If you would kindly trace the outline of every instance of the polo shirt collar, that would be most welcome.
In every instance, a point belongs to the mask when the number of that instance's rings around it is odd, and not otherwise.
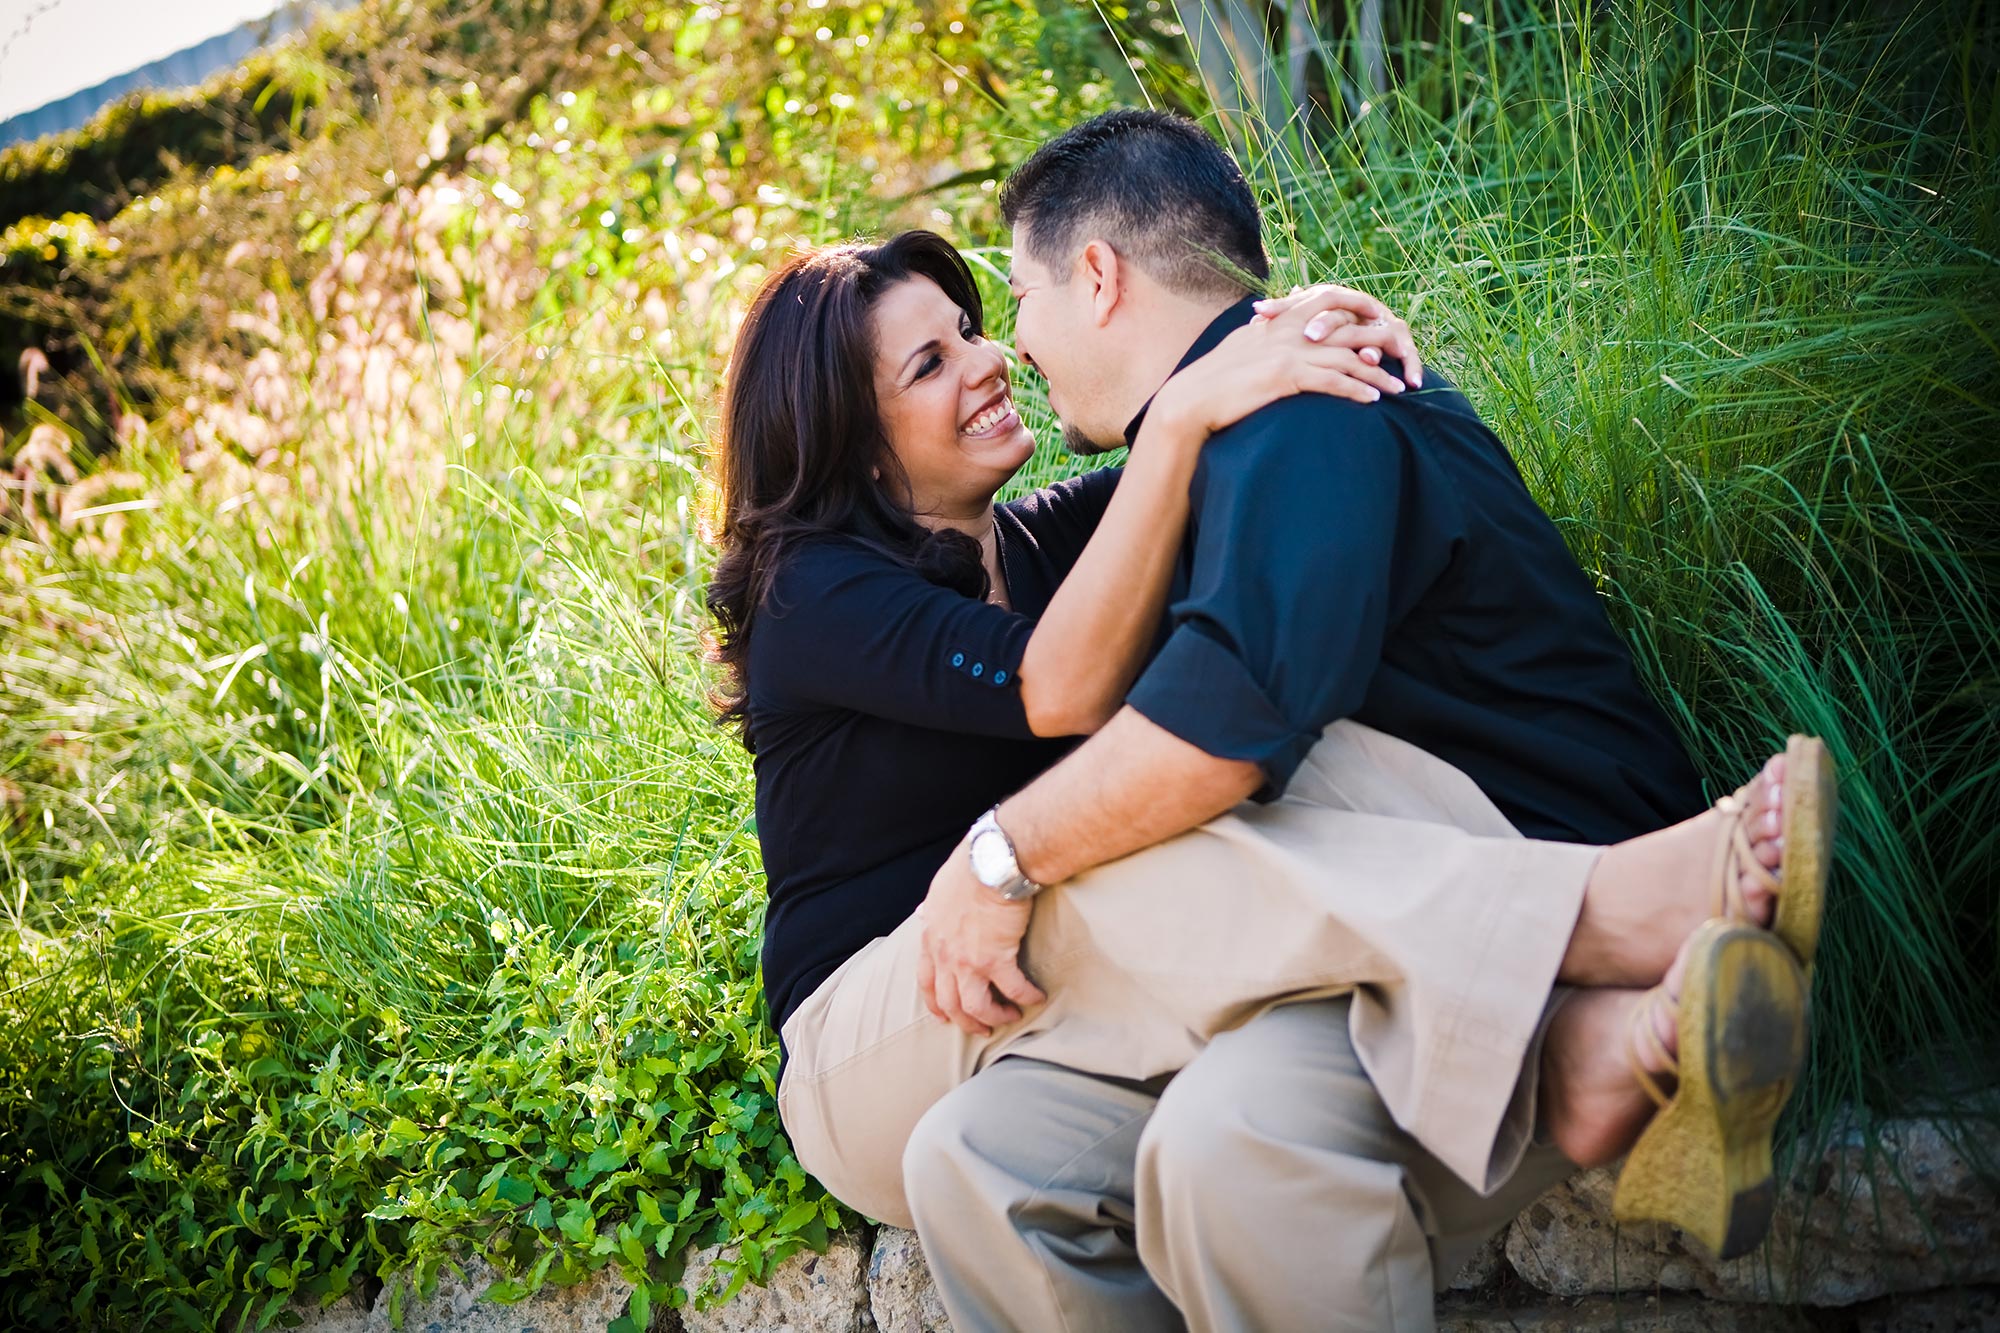
[[[1255,313],[1254,306],[1259,297],[1252,295],[1245,297],[1222,312],[1205,328],[1174,368],[1174,374],[1215,348],[1231,333],[1250,322]],[[1152,401],[1150,396],[1125,429],[1125,443],[1128,448],[1133,444]]]

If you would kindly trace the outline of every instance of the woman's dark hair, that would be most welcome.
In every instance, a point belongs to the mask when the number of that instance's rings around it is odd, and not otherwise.
[[[709,656],[724,666],[727,679],[712,698],[724,722],[739,724],[746,747],[755,750],[746,707],[748,651],[756,617],[786,551],[802,539],[831,532],[855,537],[908,563],[922,578],[983,598],[989,586],[977,542],[956,530],[928,531],[910,515],[907,477],[887,441],[876,402],[870,309],[887,289],[914,276],[930,279],[967,315],[975,333],[983,331],[983,307],[970,270],[953,245],[934,233],[911,229],[879,245],[842,244],[795,256],[760,288],[739,331],[725,379],[720,439],[712,454],[711,538],[721,549],[706,595],[713,621]]]

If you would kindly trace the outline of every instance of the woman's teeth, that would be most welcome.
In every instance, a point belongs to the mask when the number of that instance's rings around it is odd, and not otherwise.
[[[998,427],[1012,412],[1011,398],[1007,398],[985,411],[967,423],[962,433],[971,436],[986,434]]]

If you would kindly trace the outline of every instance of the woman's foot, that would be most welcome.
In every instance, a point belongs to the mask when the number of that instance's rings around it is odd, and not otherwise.
[[[1648,987],[1666,972],[1680,945],[1701,922],[1719,914],[1715,873],[1718,841],[1735,815],[1718,806],[1673,826],[1607,848],[1590,874],[1580,915],[1557,977],[1562,983],[1587,987]],[[1768,876],[1780,872],[1784,858],[1783,821],[1787,755],[1774,754],[1748,788],[1744,828],[1757,869],[1740,863],[1735,869],[1736,893],[1750,924],[1770,926],[1777,906]]]
[[[1633,1070],[1644,1070],[1666,1094],[1673,1092],[1673,1070],[1678,1051],[1677,1001],[1685,975],[1690,935],[1672,962],[1663,984],[1667,999],[1650,990],[1591,989],[1574,992],[1553,1017],[1542,1048],[1540,1100],[1543,1129],[1566,1157],[1584,1168],[1609,1163],[1630,1149],[1657,1107]]]

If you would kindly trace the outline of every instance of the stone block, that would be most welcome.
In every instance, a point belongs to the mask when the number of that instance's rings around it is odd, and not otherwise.
[[[428,1299],[415,1296],[408,1273],[397,1273],[379,1295],[366,1320],[366,1333],[391,1333],[391,1291],[402,1289],[402,1333],[604,1333],[610,1322],[627,1312],[633,1287],[613,1266],[597,1271],[579,1283],[565,1287],[549,1283],[518,1303],[502,1304],[481,1299],[499,1275],[483,1258],[471,1254],[459,1261],[463,1276],[448,1269],[440,1273],[436,1290]]]
[[[825,1255],[802,1250],[777,1266],[764,1286],[748,1284],[726,1304],[699,1310],[691,1303],[676,1313],[687,1333],[871,1333],[874,1324],[869,1313],[868,1264],[868,1236],[846,1231],[835,1234]],[[711,1247],[690,1253],[682,1285],[695,1292],[721,1260],[733,1256],[733,1250]]]
[[[911,1231],[885,1226],[877,1230],[869,1266],[868,1285],[870,1310],[879,1333],[951,1333],[952,1325],[936,1291],[918,1237]]]
[[[1496,1304],[1449,1299],[1439,1303],[1436,1333],[1774,1333],[1808,1328],[1797,1311],[1709,1301],[1695,1296],[1634,1296],[1615,1298],[1598,1296],[1575,1301],[1547,1300],[1541,1303],[1503,1308]]]
[[[323,1310],[315,1300],[294,1300],[286,1307],[301,1319],[301,1323],[292,1327],[295,1333],[367,1333],[370,1312],[368,1307],[356,1294],[350,1293],[342,1296]]]
[[[1770,1236],[1760,1250],[1729,1263],[1715,1263],[1700,1247],[1671,1228],[1648,1224],[1619,1228],[1611,1218],[1615,1167],[1582,1173],[1526,1209],[1508,1231],[1507,1260],[1526,1282],[1552,1295],[1573,1296],[1640,1290],[1692,1291],[1729,1301],[1844,1307],[1892,1293],[2000,1282],[2000,1194],[1937,1124],[1923,1120],[1898,1120],[1879,1125],[1871,1136],[1852,1126],[1837,1131],[1815,1165],[1788,1175]]]

